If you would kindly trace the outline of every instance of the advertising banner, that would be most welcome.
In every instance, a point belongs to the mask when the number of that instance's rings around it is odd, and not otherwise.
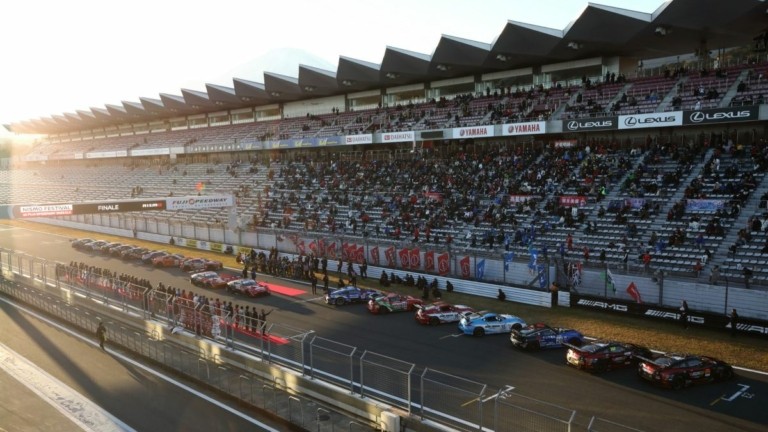
[[[176,197],[166,198],[166,206],[168,210],[173,211],[179,210],[198,209],[224,207],[228,207],[234,205],[233,195],[207,195],[205,196],[194,196]]]
[[[546,133],[546,121],[537,121],[535,122],[531,122],[508,124],[504,124],[502,128],[502,136],[510,136],[533,135]]]
[[[615,116],[611,117],[592,118],[569,120],[562,120],[562,128],[563,132],[595,131],[606,130],[614,130],[618,128],[618,117]]]
[[[707,199],[690,199],[686,201],[686,211],[702,211],[713,212],[723,208],[725,205],[725,200]]]
[[[409,142],[415,141],[415,131],[407,131],[405,132],[398,132],[382,133],[381,138],[383,143]]]
[[[693,111],[684,111],[683,124],[685,125],[708,124],[741,121],[753,121],[759,119],[759,106],[745,106],[743,107],[722,108]]]
[[[587,201],[587,196],[559,196],[559,202],[560,206],[569,207],[582,207],[586,205]]]
[[[485,126],[477,126],[469,127],[453,128],[451,131],[451,137],[455,139],[480,138],[485,137],[494,137],[494,127],[489,125]]]
[[[435,262],[434,251],[429,251],[425,252],[425,271],[430,272],[434,272],[435,270]]]
[[[449,254],[446,252],[438,256],[438,273],[442,276],[447,276],[450,271],[450,263]]]
[[[344,137],[345,139],[344,143],[347,145],[365,144],[369,144],[373,143],[373,134],[361,134],[359,135],[348,135]]]
[[[683,111],[676,111],[674,112],[652,113],[619,116],[619,129],[634,129],[645,128],[664,127],[679,126],[683,124]]]

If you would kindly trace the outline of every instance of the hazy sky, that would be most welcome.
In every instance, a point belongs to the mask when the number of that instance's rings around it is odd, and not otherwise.
[[[172,0],[94,1],[78,0],[7,0],[0,10],[0,124],[42,117],[128,101],[138,101],[139,96],[157,98],[160,93],[180,94],[181,87],[204,91],[205,82],[232,86],[232,74],[270,51],[291,48],[303,50],[320,60],[296,60],[293,67],[263,65],[261,69],[298,77],[298,63],[335,69],[340,55],[381,63],[386,46],[392,46],[431,55],[443,33],[490,44],[500,34],[508,19],[559,29],[565,28],[587,5],[587,0],[388,0],[381,2],[358,0],[283,0],[272,2],[253,0],[180,1]],[[601,0],[597,3],[652,13],[662,4],[663,0]],[[237,77],[263,83],[263,75]]]

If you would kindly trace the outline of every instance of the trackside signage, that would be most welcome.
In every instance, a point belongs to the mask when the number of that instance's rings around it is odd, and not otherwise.
[[[192,196],[182,197],[166,198],[166,204],[167,210],[174,211],[178,210],[199,209],[223,207],[228,207],[234,205],[234,201],[232,195],[222,195],[218,196]]]
[[[23,218],[32,217],[65,216],[73,214],[73,204],[46,204],[44,205],[22,205],[15,207],[15,216]]]
[[[502,128],[502,135],[505,136],[532,135],[539,134],[544,134],[546,131],[546,122],[542,121],[537,121],[535,122],[530,122],[510,124],[504,124]]]
[[[606,312],[639,316],[647,319],[664,320],[675,322],[679,322],[681,318],[679,310],[667,307],[641,303],[613,298],[608,299],[600,297],[580,295],[572,292],[570,296],[571,306]],[[707,327],[717,329],[730,329],[729,318],[724,314],[717,314],[708,312],[690,311],[687,317],[689,325]],[[753,334],[768,336],[768,321],[744,318],[740,318],[737,328],[738,331]]]
[[[562,123],[562,128],[563,132],[591,131],[602,130],[614,130],[618,128],[618,117],[605,117],[601,118],[592,118],[586,119],[564,120]]]
[[[369,144],[373,143],[373,134],[361,134],[359,135],[349,135],[345,136],[345,144],[348,145],[365,144]]]
[[[676,111],[674,112],[652,113],[619,116],[619,120],[618,129],[630,129],[653,128],[679,126],[683,124],[683,111]]]
[[[748,106],[744,107],[739,107],[693,111],[684,111],[683,124],[688,125],[706,124],[741,121],[753,121],[759,119],[759,107],[755,106]]]
[[[472,138],[493,137],[494,133],[493,126],[477,126],[469,127],[453,128],[451,136],[455,139],[467,139]]]
[[[411,131],[406,131],[408,132],[403,132],[383,133],[381,137],[383,143],[407,142],[411,142],[415,140],[415,132]]]

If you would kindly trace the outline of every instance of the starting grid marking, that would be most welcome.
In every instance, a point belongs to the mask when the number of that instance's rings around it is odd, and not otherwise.
[[[748,393],[747,391],[750,387],[749,385],[741,384],[736,384],[741,388],[728,397],[724,394],[710,403],[710,406],[714,406],[716,404],[721,401],[732,402],[738,398],[741,397],[748,399],[752,399],[754,397],[754,393]]]

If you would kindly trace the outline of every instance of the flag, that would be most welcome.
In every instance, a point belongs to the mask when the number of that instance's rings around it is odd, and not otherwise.
[[[410,267],[415,270],[416,270],[420,269],[421,265],[420,260],[420,250],[417,248],[415,248],[410,250]]]
[[[449,255],[447,252],[438,256],[438,273],[442,276],[449,274],[450,270],[450,264]]]
[[[429,251],[425,252],[425,271],[430,272],[434,272],[435,270],[435,264],[434,251]]]
[[[376,266],[380,265],[379,264],[379,249],[377,245],[369,250],[369,254],[371,259],[371,263]]]
[[[470,276],[470,256],[466,256],[460,260],[459,263],[461,271],[461,277],[465,278],[469,278]]]
[[[581,285],[582,264],[583,263],[579,262],[575,264],[569,264],[570,269],[571,273],[571,285],[575,287]]]
[[[482,280],[484,277],[485,265],[486,261],[487,260],[483,259],[476,263],[475,276],[477,280]]]
[[[385,250],[385,257],[387,261],[387,266],[391,268],[396,266],[395,257],[395,250],[394,246],[391,246]]]
[[[631,281],[626,290],[629,295],[638,303],[642,304],[642,300],[639,292],[635,283]]]
[[[509,271],[509,267],[514,258],[514,252],[506,252],[503,254],[504,264],[504,271],[507,272]]]
[[[401,249],[398,253],[400,259],[401,267],[407,270],[410,266],[410,261],[409,250],[407,249]]]
[[[327,245],[327,254],[329,259],[337,259],[336,246],[336,242],[333,242]]]
[[[345,242],[343,242],[341,248],[341,259],[345,261],[349,261],[350,260],[349,253],[349,244]]]
[[[358,246],[355,252],[355,262],[359,264],[363,262],[365,254],[364,245],[359,245],[361,246]]]
[[[315,255],[318,255],[318,248],[317,244],[314,240],[310,242],[308,246],[309,250]]]
[[[536,269],[539,281],[540,288],[544,289],[547,287],[547,283],[546,266],[543,264],[538,264]]]
[[[606,274],[606,280],[609,288],[610,287],[613,291],[615,295],[616,292],[615,281],[611,271],[609,270],[611,269],[607,269]]]

